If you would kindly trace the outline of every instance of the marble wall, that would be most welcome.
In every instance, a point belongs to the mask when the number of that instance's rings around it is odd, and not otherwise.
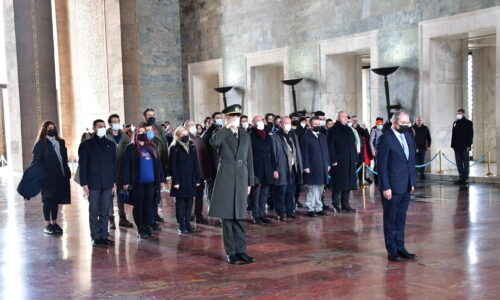
[[[139,93],[140,101],[139,105],[141,113],[145,108],[150,107],[155,109],[159,121],[169,120],[175,122],[180,122],[189,115],[187,95],[184,103],[182,92],[181,45],[180,35],[179,0],[136,0],[137,44],[138,72],[140,89]]]
[[[218,58],[224,59],[224,84],[245,88],[247,79],[245,75],[245,54],[278,48],[287,47],[289,58],[289,77],[304,77],[308,79],[297,85],[298,106],[312,111],[324,107],[320,95],[319,78],[318,43],[325,40],[374,30],[378,30],[378,66],[398,65],[402,67],[390,78],[392,102],[399,102],[414,116],[420,113],[418,103],[419,85],[418,56],[419,49],[418,40],[418,22],[500,5],[499,0],[394,0],[390,1],[296,0],[279,1],[257,0],[253,1],[233,0],[190,0],[180,2],[184,99],[188,99],[187,64]],[[379,114],[385,115],[383,94],[379,94],[377,103]],[[229,93],[230,101],[238,101],[237,95]]]

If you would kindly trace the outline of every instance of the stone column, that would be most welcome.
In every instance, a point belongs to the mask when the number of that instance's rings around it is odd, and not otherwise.
[[[7,146],[7,150],[12,170],[18,173],[28,166],[32,159],[31,150],[36,139],[40,124],[45,120],[51,120],[58,124],[57,99],[55,77],[53,32],[50,0],[28,0],[24,1],[10,0],[4,0],[3,4],[5,24],[5,36],[7,59],[7,74],[9,90],[8,112],[11,122],[16,126],[9,126],[10,130],[9,134],[10,140]]]
[[[4,84],[0,84],[0,157],[2,156],[6,157],[6,137],[5,126],[4,107],[4,91],[5,91],[7,87],[8,86]]]
[[[495,125],[496,115],[496,98],[495,87],[496,47],[486,47],[473,51],[473,99],[474,143],[474,159],[478,159],[484,154],[491,152],[491,162],[496,162],[496,140]]]

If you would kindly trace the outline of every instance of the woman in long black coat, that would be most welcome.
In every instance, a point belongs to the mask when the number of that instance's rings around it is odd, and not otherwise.
[[[174,139],[170,148],[169,159],[169,172],[171,176],[172,184],[170,195],[176,198],[176,216],[179,227],[178,232],[181,234],[197,232],[190,224],[193,200],[196,194],[196,189],[202,182],[196,149],[194,145],[189,139],[189,131],[184,127],[178,127],[175,132]]]
[[[151,125],[147,126],[140,125],[136,129],[136,133],[134,137],[134,143],[129,144],[126,148],[123,159],[123,165],[121,178],[124,185],[123,189],[129,192],[129,199],[127,203],[133,205],[133,215],[138,231],[138,236],[143,239],[151,237],[154,224],[155,211],[156,207],[154,202],[157,196],[161,191],[161,184],[165,182],[165,178],[157,146],[152,140],[154,137]],[[150,130],[148,135],[146,127]]]
[[[40,174],[43,178],[41,181],[41,193],[43,205],[43,213],[46,225],[43,231],[48,234],[62,234],[63,230],[57,223],[58,208],[60,204],[71,204],[70,185],[70,181],[71,173],[68,165],[67,150],[64,140],[59,137],[55,123],[51,121],[44,121],[41,126],[37,141],[34,146],[32,153],[33,157],[32,165],[39,165],[42,172]]]

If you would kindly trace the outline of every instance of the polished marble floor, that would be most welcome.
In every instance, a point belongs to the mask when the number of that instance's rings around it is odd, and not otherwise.
[[[378,194],[372,188],[354,192],[352,203],[359,211],[355,214],[344,214],[313,218],[304,217],[302,209],[300,220],[268,225],[248,225],[248,252],[258,260],[255,264],[240,266],[229,265],[224,262],[220,228],[213,226],[198,226],[200,232],[191,236],[178,236],[174,222],[173,200],[164,194],[162,213],[167,219],[163,230],[150,240],[138,240],[134,229],[118,229],[111,234],[117,246],[106,248],[91,248],[89,234],[87,204],[78,187],[73,186],[73,204],[62,209],[60,223],[66,233],[61,236],[44,235],[40,199],[36,198],[26,202],[15,191],[19,178],[1,170],[0,179],[0,296],[6,299],[90,299],[110,298],[129,299],[239,299],[243,298],[262,299],[500,299],[500,190],[497,186],[473,184],[467,192],[447,182],[421,183],[409,210],[407,230],[407,248],[419,254],[419,261],[387,262],[382,233],[382,213]]]

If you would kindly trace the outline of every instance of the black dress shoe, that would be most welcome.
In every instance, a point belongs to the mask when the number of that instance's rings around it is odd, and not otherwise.
[[[402,251],[398,251],[398,255],[402,258],[409,259],[416,259],[417,257],[417,255],[412,253],[410,253],[406,250]]]
[[[313,211],[308,211],[307,214],[307,216],[311,217],[315,217],[316,215],[317,214]]]
[[[333,207],[332,211],[334,211],[336,213],[341,213],[341,210],[339,206],[335,205],[333,205]]]
[[[236,255],[227,255],[227,262],[230,264],[235,264],[237,265],[242,264],[242,263]]]
[[[44,233],[51,235],[55,234],[56,232],[52,224],[48,224],[50,225],[45,226],[44,231]]]
[[[393,261],[400,261],[401,259],[401,257],[396,253],[389,253],[388,256],[388,260]]]
[[[304,206],[301,202],[297,201],[296,200],[296,204],[298,208],[304,208]]]
[[[316,213],[318,214],[316,215],[325,216],[329,214],[325,211],[323,210],[319,212]]]
[[[261,224],[262,222],[263,221],[259,218],[255,218],[253,222],[255,224]]]
[[[116,225],[114,220],[114,216],[109,216],[109,229],[114,229],[112,230],[116,229]]]
[[[322,209],[324,210],[322,211],[326,211],[330,210],[330,207],[326,205],[323,205]]]
[[[115,245],[115,242],[107,238],[103,239],[101,241],[102,244],[107,245]]]
[[[126,216],[120,216],[119,226],[123,227],[132,228],[133,226],[133,224],[127,220]]]
[[[292,214],[291,215],[287,215],[288,218],[293,219],[299,219],[296,215]]]
[[[104,246],[103,242],[100,240],[93,240],[92,242],[92,246],[95,247],[99,247]]]
[[[271,224],[272,222],[273,221],[267,218],[262,218],[260,219],[262,223],[267,224]]]
[[[248,264],[249,263],[254,263],[256,260],[252,257],[249,256],[244,253],[238,253],[240,254],[236,254],[236,257],[241,261]]]
[[[157,214],[155,217],[155,222],[163,223],[165,222],[164,219]]]
[[[180,228],[179,226],[178,233],[179,234],[187,234],[188,232],[187,228],[185,226],[181,226]]]
[[[143,229],[139,229],[137,234],[138,238],[143,239],[148,239],[150,237],[147,231],[148,230]]]
[[[52,224],[53,230],[54,228],[55,233],[60,234],[64,233],[63,232],[63,229],[56,223],[57,224]]]
[[[345,207],[347,208],[344,208],[341,210],[348,213],[352,213],[356,212],[356,209],[354,209],[350,207]]]
[[[285,215],[279,215],[278,218],[279,221],[286,221],[286,219]]]
[[[206,218],[200,217],[196,217],[195,220],[196,223],[199,224],[204,224],[204,225],[208,224],[208,220],[204,219]]]
[[[155,222],[153,222],[151,226],[150,226],[152,230],[159,231],[157,230],[162,230],[161,226],[157,223]]]
[[[197,230],[193,228],[190,224],[186,224],[188,225],[185,227],[187,232],[189,233],[193,233],[197,232]]]

